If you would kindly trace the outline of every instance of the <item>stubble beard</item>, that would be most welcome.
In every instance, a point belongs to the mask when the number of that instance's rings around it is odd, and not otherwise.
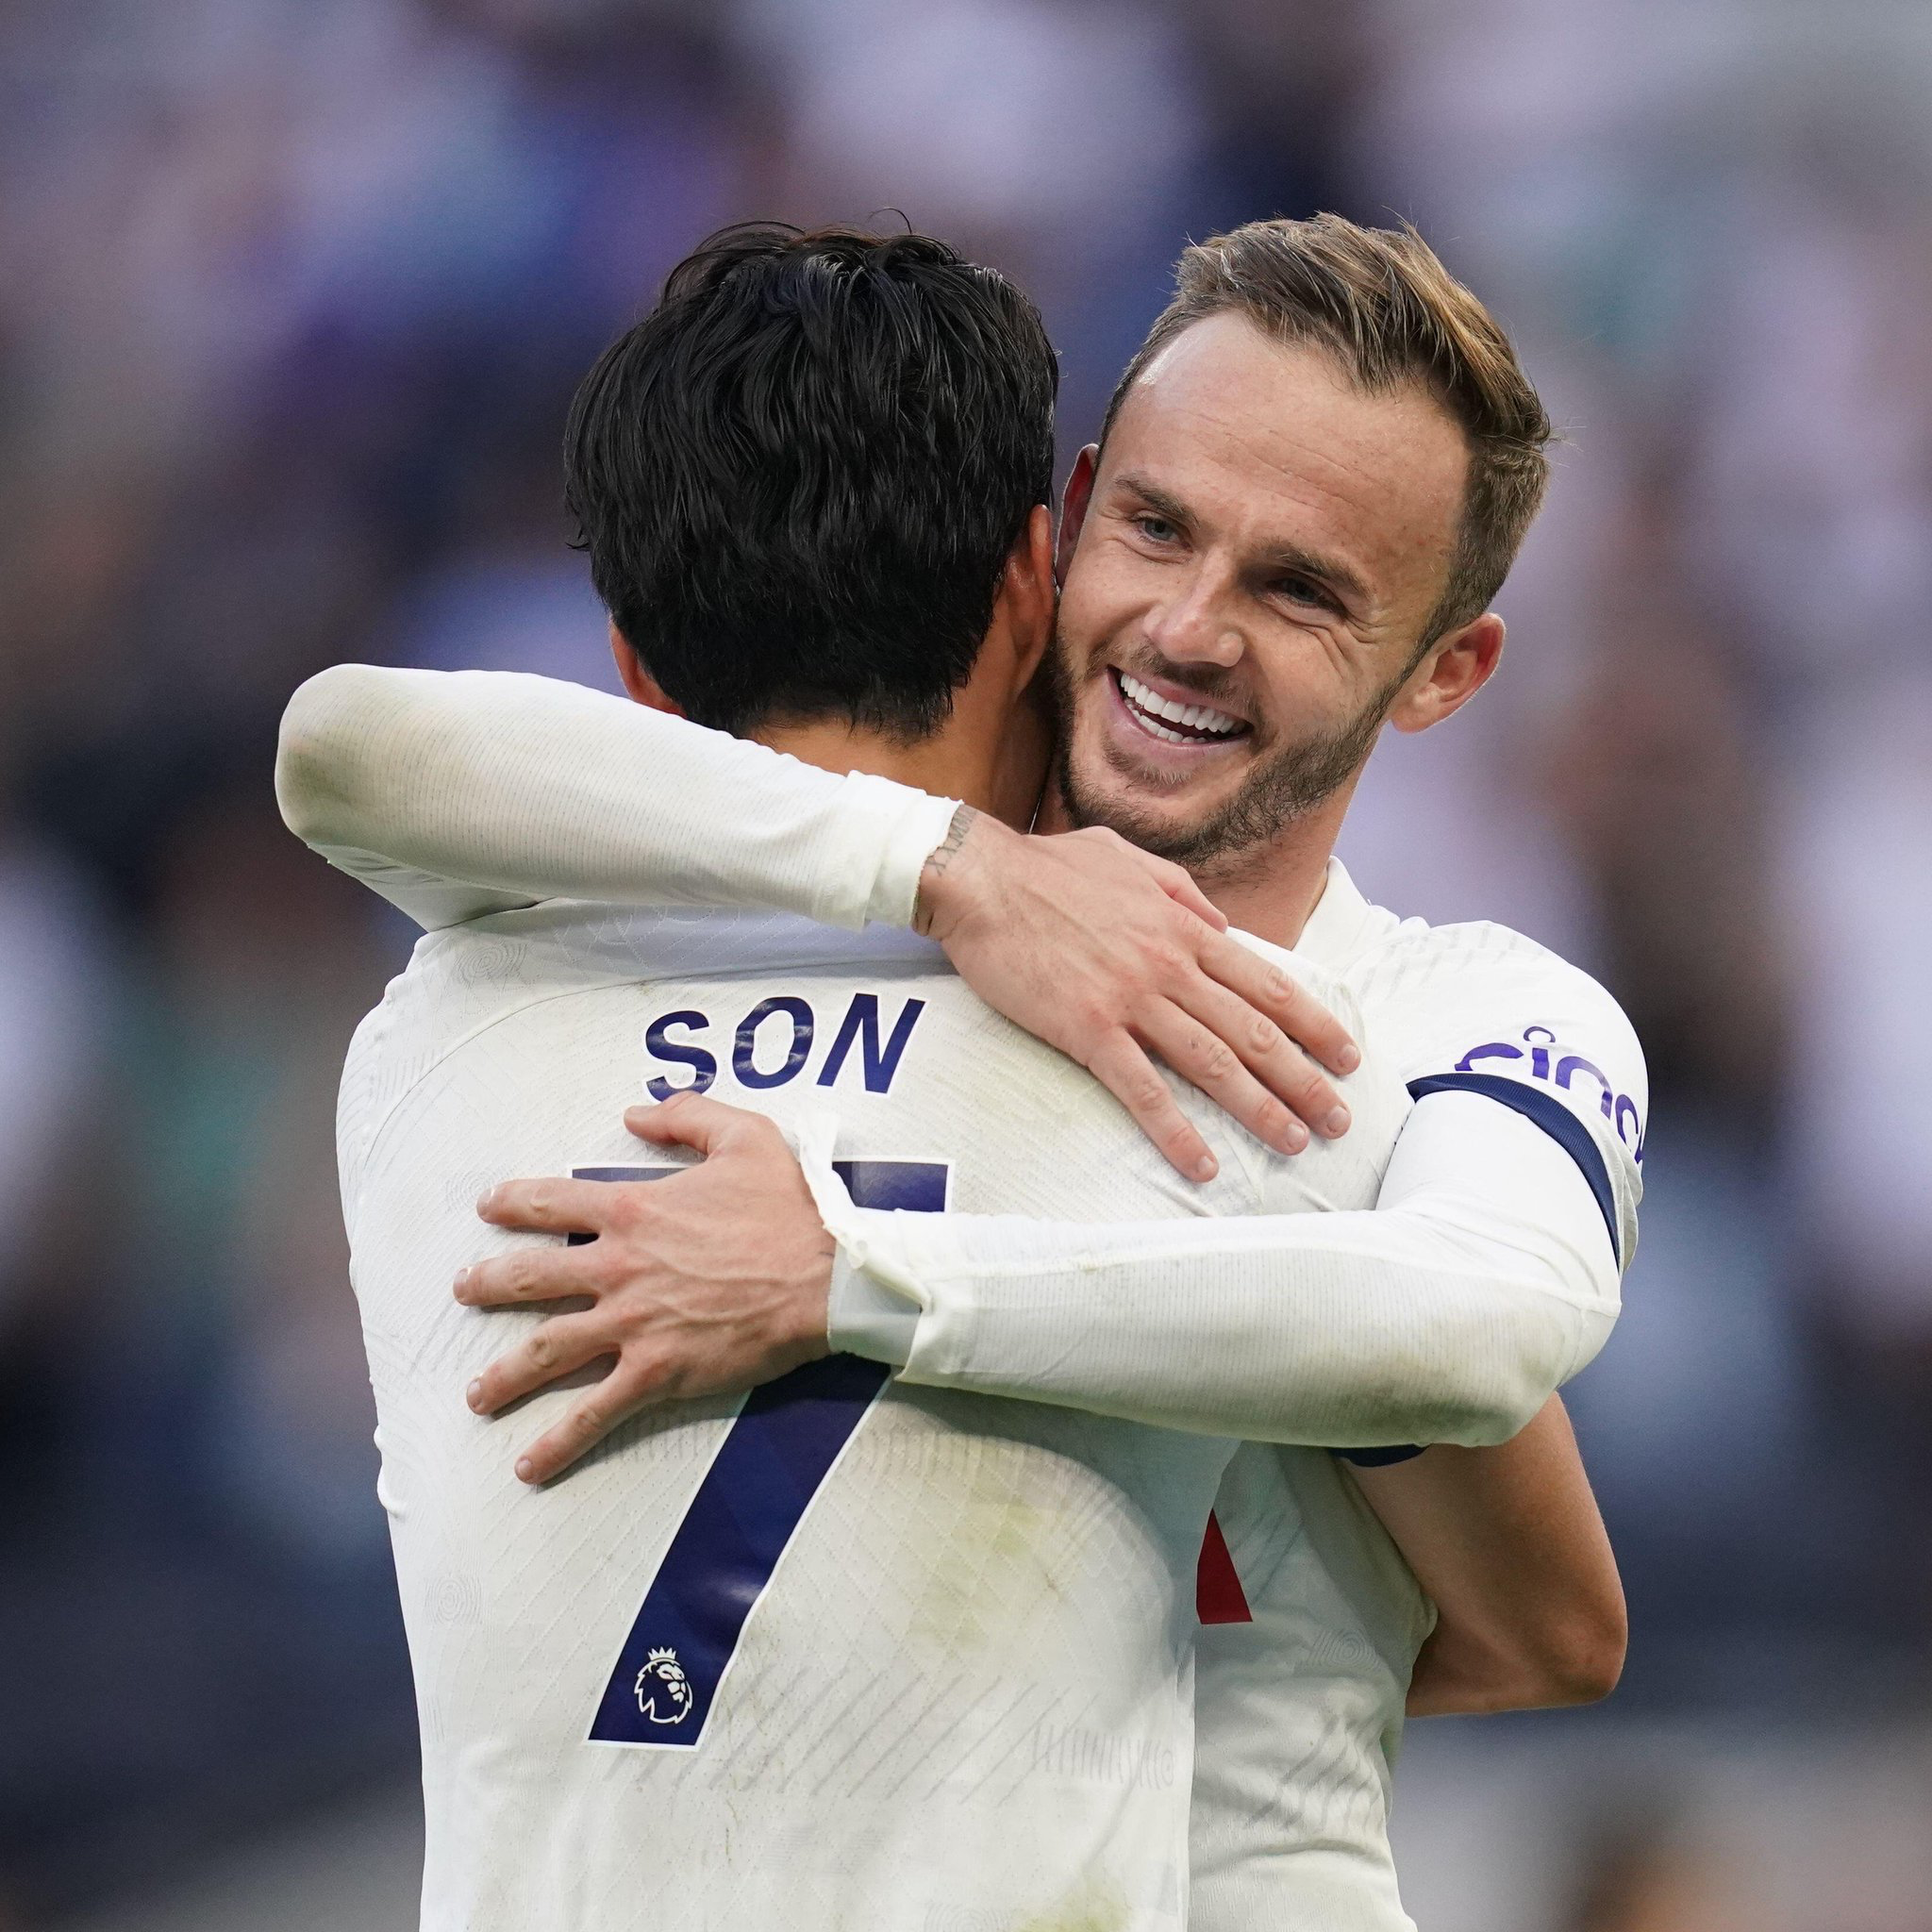
[[[1104,825],[1141,848],[1205,876],[1234,874],[1260,857],[1283,832],[1309,815],[1356,774],[1371,752],[1389,711],[1414,666],[1406,667],[1351,721],[1331,732],[1303,738],[1258,761],[1227,801],[1196,824],[1178,824],[1119,796],[1100,797],[1082,786],[1072,759],[1073,685],[1061,637],[1057,635],[1052,647],[1050,686],[1056,717],[1055,774],[1068,817],[1075,827]],[[1214,694],[1202,688],[1202,697],[1211,704]]]

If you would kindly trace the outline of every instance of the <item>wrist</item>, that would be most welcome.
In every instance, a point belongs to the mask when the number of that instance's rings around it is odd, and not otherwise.
[[[832,1298],[839,1257],[838,1244],[829,1233],[821,1229],[820,1241],[793,1277],[794,1285],[785,1298],[782,1342],[798,1362],[813,1359],[829,1352],[833,1322]]]
[[[985,882],[989,852],[1001,837],[1018,837],[997,821],[963,803],[956,809],[946,838],[927,858],[921,873],[913,921],[914,931],[944,941],[947,933],[972,904]]]

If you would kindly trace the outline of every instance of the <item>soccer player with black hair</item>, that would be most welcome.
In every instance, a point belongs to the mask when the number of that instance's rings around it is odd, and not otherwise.
[[[1426,928],[1369,908],[1327,852],[1379,724],[1422,729],[1453,712],[1494,669],[1502,627],[1486,608],[1541,493],[1541,412],[1495,328],[1418,242],[1329,224],[1264,224],[1199,251],[1069,491],[1057,636],[1040,440],[1005,433],[1052,396],[1036,317],[1006,286],[926,242],[741,236],[679,272],[661,308],[598,365],[574,416],[572,489],[637,708],[534,679],[325,673],[291,707],[280,780],[296,828],[435,929],[352,1052],[343,1102],[344,1184],[424,1707],[433,1899],[451,1924],[584,1924],[625,1890],[628,1807],[652,1819],[651,1924],[933,1924],[943,1911],[1176,1924],[1186,1887],[1169,1777],[1185,1778],[1187,1519],[1218,1494],[1235,1615],[1203,1648],[1192,1868],[1197,1924],[1402,1924],[1382,1827],[1390,1752],[1428,1604],[1324,1445],[1453,1444],[1359,1478],[1396,1532],[1459,1506],[1483,1534],[1416,1561],[1424,1582],[1477,1607],[1433,1666],[1438,1706],[1517,1701],[1484,1657],[1484,1558],[1507,1551],[1519,1591],[1551,1582],[1549,1657],[1584,1690],[1603,1688],[1606,1555],[1548,1396],[1603,1341],[1634,1228],[1642,1068],[1620,1014],[1584,976],[1500,928]],[[433,1277],[465,1260],[463,1184],[569,1165],[582,1176],[493,1189],[486,1219],[599,1238],[576,1250],[507,1241],[458,1282],[461,1304],[517,1307],[589,1292],[477,1378],[479,1411],[532,1392],[548,1424],[522,1474],[550,1475],[644,1401],[655,1404],[555,1490],[520,1492],[437,1391],[493,1345]],[[1112,824],[1180,858],[1258,939],[1237,939],[1174,872],[1097,832],[1021,839],[1047,754],[1027,694],[1051,635],[1059,743],[1048,819]],[[632,1131],[708,1157],[691,1173],[631,1182],[598,1097],[639,1080],[660,1102]],[[1265,1014],[1347,1058],[1290,985],[1314,991],[1364,1038],[1341,1113]],[[1177,1180],[1096,1084],[975,1004],[914,923],[997,1005],[1088,1061],[1193,1181]],[[1150,1047],[1226,1102],[1233,1126],[1153,1072]],[[620,911],[624,900],[777,908],[771,915]],[[543,1385],[613,1351],[618,1370],[582,1395]],[[455,1564],[479,1628],[439,1626]],[[1237,952],[1286,974],[1250,988]],[[763,1381],[741,1412],[709,1395]]]

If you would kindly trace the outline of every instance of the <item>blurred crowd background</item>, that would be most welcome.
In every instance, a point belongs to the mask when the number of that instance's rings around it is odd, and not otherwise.
[[[413,1724],[334,1189],[333,1087],[348,1031],[407,954],[408,932],[281,832],[268,785],[275,720],[296,682],[337,658],[526,668],[606,683],[600,619],[558,507],[559,425],[575,378],[707,230],[743,216],[910,221],[1012,271],[1040,298],[1064,359],[1063,456],[1086,439],[1187,238],[1274,212],[1411,218],[1513,329],[1566,434],[1551,503],[1502,602],[1513,640],[1503,680],[1450,729],[1380,750],[1342,849],[1370,894],[1407,913],[1502,918],[1591,966],[1626,1004],[1649,1047],[1655,1090],[1643,1238],[1616,1339],[1571,1392],[1633,1604],[1627,1682],[1597,1711],[1414,1726],[1397,1807],[1411,1906],[1427,1932],[1913,1932],[1932,1926],[1932,12],[1919,0],[12,0],[0,25],[0,1926],[403,1928],[412,1924]]]

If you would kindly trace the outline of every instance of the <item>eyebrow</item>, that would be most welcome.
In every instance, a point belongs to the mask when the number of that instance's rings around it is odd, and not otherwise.
[[[1262,559],[1268,567],[1296,572],[1364,605],[1373,601],[1367,585],[1355,570],[1334,558],[1323,557],[1291,543],[1271,546]],[[1187,528],[1195,521],[1182,503],[1142,477],[1127,472],[1116,478],[1117,487],[1126,490],[1162,516]]]

